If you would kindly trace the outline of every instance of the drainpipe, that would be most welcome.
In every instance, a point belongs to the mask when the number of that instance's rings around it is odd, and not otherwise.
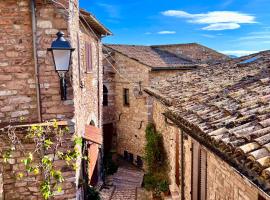
[[[185,179],[184,174],[185,176],[184,171],[185,173],[184,164],[184,133],[181,129],[181,170],[182,168],[181,173],[181,200],[185,200],[185,196],[184,198],[185,192]]]
[[[39,72],[39,70],[37,60],[37,47],[36,40],[37,42],[36,33],[36,5],[35,0],[31,0],[31,4],[32,22],[32,28],[33,46],[33,55],[34,59],[35,75],[36,90],[37,98],[37,106],[38,118],[38,122],[41,122],[42,120],[41,111],[41,107],[40,90]]]
[[[100,106],[101,108],[100,101],[101,103],[100,98],[101,97],[100,90],[100,52],[101,48],[100,43],[101,45],[101,40],[99,39],[97,40],[98,44],[98,49],[97,53],[98,59],[98,120],[99,128],[102,128],[101,118],[100,114],[101,116]],[[101,167],[100,165],[101,169],[101,178],[103,183],[105,183],[105,177],[104,160],[104,146],[102,142],[101,149]]]

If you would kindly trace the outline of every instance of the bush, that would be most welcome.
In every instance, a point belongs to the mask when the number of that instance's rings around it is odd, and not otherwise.
[[[99,192],[97,191],[96,190],[94,187],[88,186],[87,189],[87,195],[86,200],[101,200]]]
[[[165,193],[169,191],[169,184],[167,180],[162,180],[158,185],[158,187],[160,191]]]

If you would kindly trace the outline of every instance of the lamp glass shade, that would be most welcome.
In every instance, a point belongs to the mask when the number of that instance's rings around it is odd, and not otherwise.
[[[55,65],[56,71],[67,71],[69,70],[71,55],[71,50],[69,49],[52,49],[53,57]]]

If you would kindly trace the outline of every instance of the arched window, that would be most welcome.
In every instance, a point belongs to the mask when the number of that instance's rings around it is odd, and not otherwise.
[[[108,106],[108,90],[106,86],[104,84],[103,86],[103,106]]]

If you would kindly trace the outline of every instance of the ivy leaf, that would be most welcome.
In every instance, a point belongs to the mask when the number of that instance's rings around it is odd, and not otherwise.
[[[49,139],[47,139],[44,141],[44,145],[47,150],[51,148],[51,147],[54,143]]]
[[[75,137],[74,142],[75,145],[83,146],[82,145],[83,140],[82,137]]]
[[[58,186],[57,188],[57,192],[60,192],[58,193],[62,192],[62,187]]]
[[[39,174],[39,169],[38,168],[34,168],[33,172],[36,176],[37,175]]]
[[[17,174],[17,179],[19,180],[23,178],[24,174],[20,172],[20,173]]]

